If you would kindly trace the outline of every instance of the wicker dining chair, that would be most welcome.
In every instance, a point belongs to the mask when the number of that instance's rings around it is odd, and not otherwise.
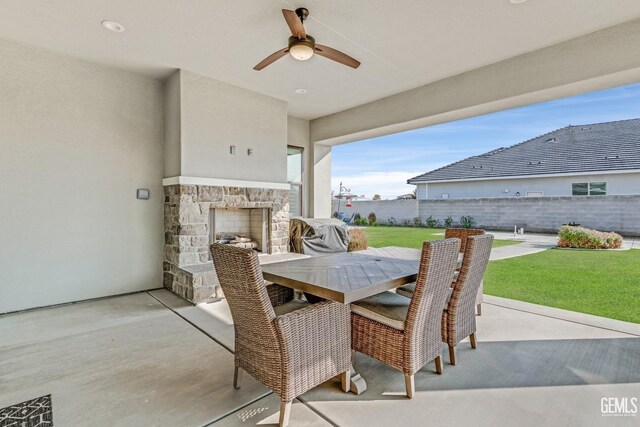
[[[293,289],[274,283],[269,282],[265,282],[265,284],[268,296],[271,303],[274,307],[293,301],[295,295]]]
[[[458,238],[461,240],[460,253],[464,253],[466,248],[467,239],[472,236],[485,234],[485,229],[477,229],[455,228],[445,228],[445,239],[452,238]]]
[[[287,425],[293,399],[310,389],[336,376],[341,375],[343,392],[350,391],[350,343],[349,306],[329,301],[313,304],[295,300],[272,307],[256,253],[248,249],[243,249],[221,244],[212,244],[211,249],[214,266],[233,318],[235,333],[235,353],[234,388],[240,388],[242,370],[246,372],[269,388],[281,398],[280,426]]]
[[[461,241],[461,247],[456,270],[460,270],[463,260],[467,239],[471,236],[485,234],[485,230],[481,229],[451,228],[447,228],[445,231],[445,239],[452,238],[459,238]],[[415,288],[415,283],[411,283],[398,288],[397,293],[410,298],[412,293]],[[477,308],[477,314],[482,315],[483,289],[483,283],[481,282],[480,287],[477,294],[475,303]],[[457,276],[455,276],[453,280],[457,280]]]
[[[430,361],[435,360],[437,373],[442,373],[442,350],[441,331],[442,311],[445,306],[455,269],[460,243],[459,239],[447,239],[423,244],[415,291],[410,300],[393,292],[384,292],[352,303],[351,325],[352,329],[352,350],[366,354],[404,373],[407,398],[412,398],[415,392],[414,374]]]
[[[472,236],[468,238],[462,265],[457,279],[453,284],[453,291],[442,316],[442,341],[448,344],[450,364],[455,365],[456,361],[455,346],[463,339],[469,336],[472,348],[476,349],[476,325],[475,306],[476,296],[488,263],[494,237],[489,234]]]

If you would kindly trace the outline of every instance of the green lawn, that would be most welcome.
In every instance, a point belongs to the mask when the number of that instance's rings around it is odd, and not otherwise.
[[[414,248],[422,248],[422,243],[426,240],[438,240],[444,238],[444,229],[432,228],[396,227],[391,227],[382,226],[378,227],[368,227],[364,229],[367,237],[368,245],[374,247],[396,246]],[[502,240],[494,240],[493,247],[506,246],[520,243],[520,241]]]
[[[484,293],[501,297],[631,322],[640,323],[640,250],[616,251],[592,251],[557,249],[551,249],[540,253],[490,262],[484,280]],[[397,246],[415,248],[421,248],[423,241],[443,239],[444,229],[413,228],[409,227],[365,227],[368,243],[371,247]],[[494,247],[516,244],[519,241],[495,240]]]
[[[507,298],[631,322],[640,323],[640,250],[614,251],[588,251],[551,249],[540,253],[490,262],[485,276],[484,287],[485,294]]]

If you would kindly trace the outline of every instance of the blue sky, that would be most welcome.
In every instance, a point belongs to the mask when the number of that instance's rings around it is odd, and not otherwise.
[[[332,188],[337,194],[340,181],[355,194],[371,197],[377,192],[384,199],[411,192],[416,186],[406,185],[406,179],[471,156],[481,154],[496,148],[509,146],[561,127],[635,118],[640,118],[640,83],[561,99],[410,131],[333,147],[332,158]]]

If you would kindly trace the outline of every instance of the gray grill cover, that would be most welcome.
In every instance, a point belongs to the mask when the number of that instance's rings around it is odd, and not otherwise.
[[[318,255],[342,252],[346,252],[348,248],[349,238],[348,226],[343,221],[336,219],[294,218],[290,220],[290,252],[306,254],[307,255]]]

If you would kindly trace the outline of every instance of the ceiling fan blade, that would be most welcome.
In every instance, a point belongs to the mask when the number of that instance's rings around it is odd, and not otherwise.
[[[261,70],[287,54],[289,50],[288,48],[284,48],[275,52],[264,59],[253,68],[253,69],[257,71]]]
[[[358,68],[361,63],[355,59],[346,54],[334,49],[320,44],[316,44],[315,49],[315,53],[322,56],[353,68]]]
[[[302,21],[294,11],[290,10],[283,9],[282,12],[287,23],[291,31],[292,35],[300,39],[306,39],[306,34],[303,25]]]

